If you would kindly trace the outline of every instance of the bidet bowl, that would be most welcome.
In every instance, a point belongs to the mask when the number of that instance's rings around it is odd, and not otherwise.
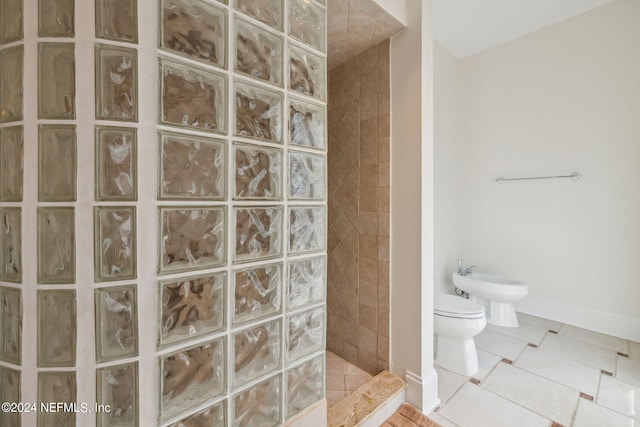
[[[520,282],[502,277],[479,273],[473,273],[466,275],[461,275],[455,272],[453,275],[453,281],[456,287],[476,297],[496,302],[511,303],[519,301],[528,295],[528,286]]]
[[[488,323],[498,326],[513,327],[518,327],[518,321],[513,303],[521,300],[528,295],[528,285],[516,281],[497,276],[479,273],[473,273],[466,275],[461,275],[454,272],[453,280],[456,287],[468,293],[471,300],[479,303],[485,307]]]

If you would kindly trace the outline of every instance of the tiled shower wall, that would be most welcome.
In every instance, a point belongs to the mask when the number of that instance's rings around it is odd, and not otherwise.
[[[328,290],[327,301],[329,317],[327,333],[327,348],[352,363],[373,374],[389,367],[389,243],[390,157],[389,42],[386,41],[329,71],[329,179]]]
[[[324,1],[306,0],[229,1],[197,0],[1,0],[0,5],[0,269],[0,396],[3,402],[77,403],[61,411],[2,411],[0,425],[74,426],[278,425],[324,397],[324,377],[327,192],[326,91],[326,8]]]

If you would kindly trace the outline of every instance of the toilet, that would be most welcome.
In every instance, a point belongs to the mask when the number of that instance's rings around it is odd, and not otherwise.
[[[436,294],[434,302],[434,333],[436,337],[436,353],[435,360],[436,364],[448,370],[467,376],[475,375],[479,369],[478,358],[474,341],[474,337],[484,329],[487,323],[484,309],[481,305],[458,296],[446,294]]]

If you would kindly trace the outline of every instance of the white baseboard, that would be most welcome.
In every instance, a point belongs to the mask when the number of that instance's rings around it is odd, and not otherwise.
[[[432,368],[425,379],[410,371],[406,371],[405,376],[405,380],[407,383],[406,398],[406,402],[419,409],[425,414],[434,410],[440,403],[438,396],[438,389],[437,372]]]
[[[614,313],[604,312],[595,310],[552,301],[534,297],[528,297],[514,305],[517,311],[522,313],[544,318],[578,327],[638,342],[640,342],[640,318],[619,315]]]

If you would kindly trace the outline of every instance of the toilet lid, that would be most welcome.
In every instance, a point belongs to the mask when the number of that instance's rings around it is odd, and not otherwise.
[[[471,318],[476,318],[484,316],[484,309],[481,305],[461,297],[448,294],[436,294],[434,302],[434,314],[437,314],[450,317]]]

